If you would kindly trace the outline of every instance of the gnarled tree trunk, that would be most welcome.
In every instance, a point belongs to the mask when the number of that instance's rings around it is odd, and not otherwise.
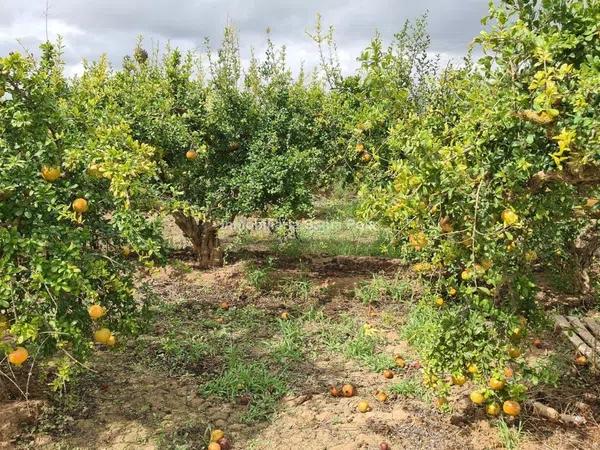
[[[181,212],[174,212],[173,216],[177,225],[182,231],[185,237],[191,241],[194,253],[201,268],[206,268],[223,265],[223,252],[217,235],[218,229],[213,223],[199,220],[186,215]]]
[[[585,295],[589,294],[591,289],[588,271],[592,264],[596,253],[600,247],[600,237],[596,223],[594,223],[581,233],[571,246],[571,251],[573,256],[575,289],[578,294]]]

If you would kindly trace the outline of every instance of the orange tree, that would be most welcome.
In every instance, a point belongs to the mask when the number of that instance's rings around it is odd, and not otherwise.
[[[138,47],[133,58],[127,58],[121,71],[112,76],[118,101],[123,107],[121,114],[129,123],[136,139],[154,146],[160,154],[159,173],[163,190],[162,203],[173,215],[178,226],[191,241],[199,263],[203,266],[221,263],[223,254],[216,235],[220,224],[233,220],[238,215],[266,214],[276,218],[294,218],[309,212],[314,191],[329,174],[326,168],[335,162],[337,135],[325,90],[317,78],[308,79],[302,74],[295,80],[286,65],[285,51],[276,49],[270,41],[264,62],[253,58],[247,73],[243,75],[236,35],[233,30],[227,28],[222,46],[215,55],[208,59],[207,72],[196,70],[198,58],[191,54],[184,56],[177,50],[169,49],[162,58],[156,56],[148,58],[145,51]]]
[[[113,331],[130,329],[135,325],[131,318],[136,306],[133,296],[132,275],[136,262],[159,256],[158,227],[142,213],[142,207],[146,204],[144,183],[155,172],[154,149],[132,139],[128,125],[111,112],[108,97],[103,92],[103,80],[84,77],[77,87],[63,77],[59,48],[47,43],[42,46],[42,55],[39,60],[16,53],[0,59],[0,194],[0,356],[0,374],[8,376],[16,366],[24,365],[30,369],[36,361],[47,361],[52,356],[55,375],[53,386],[60,387],[70,376],[72,366],[90,351],[93,340],[113,346],[116,340]],[[134,250],[140,258],[126,258]],[[99,104],[105,105],[101,115]]]
[[[486,53],[475,66],[467,62],[464,68],[444,70],[433,83],[425,82],[423,93],[407,108],[378,140],[371,145],[373,161],[360,174],[364,216],[379,219],[395,228],[415,263],[414,268],[430,280],[431,292],[417,307],[409,320],[408,334],[427,361],[427,382],[445,388],[440,377],[452,374],[460,380],[467,371],[482,383],[493,377],[512,380],[500,389],[487,388],[485,398],[521,397],[524,387],[513,380],[530,374],[529,381],[536,381],[535,369],[527,368],[521,355],[528,322],[536,309],[534,269],[539,266],[554,269],[573,263],[576,283],[585,289],[589,282],[585,270],[598,245],[597,224],[600,143],[598,118],[600,75],[600,3],[596,1],[519,1],[493,3],[485,22],[490,27],[476,39]],[[503,370],[511,364],[521,368],[518,376]],[[380,113],[376,110],[368,112],[374,125]],[[378,73],[371,70],[362,78],[363,83]],[[400,101],[406,97],[406,91],[397,90]],[[365,117],[354,121],[364,125]]]

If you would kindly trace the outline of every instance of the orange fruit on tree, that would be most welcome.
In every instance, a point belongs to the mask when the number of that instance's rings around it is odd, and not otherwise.
[[[448,290],[448,294],[451,296],[455,296],[457,294],[457,290],[453,287],[452,287]]]
[[[359,142],[356,146],[356,152],[358,153],[362,153],[364,150],[364,144],[360,143]]]
[[[465,375],[461,374],[456,374],[458,375],[452,375],[451,379],[453,384],[459,386],[461,386],[465,384],[466,383],[466,379]]]
[[[486,413],[491,416],[497,416],[499,415],[501,410],[500,406],[497,402],[493,402],[487,405],[486,406]]]
[[[196,151],[192,150],[188,150],[185,155],[188,160],[193,160],[197,159],[198,155],[198,154]]]
[[[502,408],[505,414],[512,416],[517,416],[520,414],[521,408],[519,403],[515,401],[511,400],[508,400],[503,403],[503,408]]]
[[[210,435],[210,441],[213,442],[217,442],[225,436],[224,431],[220,429],[216,429],[212,431]]]
[[[520,350],[516,347],[510,347],[508,351],[509,356],[512,358],[518,358],[521,354]]]
[[[505,387],[505,383],[504,381],[497,378],[491,378],[489,381],[489,386],[492,390],[497,391],[501,390]]]
[[[370,406],[368,402],[365,400],[363,400],[358,403],[357,408],[359,412],[364,413],[368,412],[370,410]]]
[[[107,344],[112,334],[110,330],[106,328],[101,328],[94,333],[94,338],[95,342],[103,344]]]
[[[28,350],[23,347],[18,347],[8,355],[8,359],[9,363],[18,367],[20,366],[28,359],[29,355]]]
[[[476,365],[472,363],[468,365],[467,370],[470,374],[474,374],[478,373],[478,369]]]
[[[106,309],[100,305],[96,304],[92,305],[88,308],[88,313],[90,317],[94,320],[97,320],[103,317],[106,313]]]
[[[288,320],[289,318],[289,313],[286,311],[285,311],[281,313],[280,318],[283,320]]]
[[[394,373],[393,371],[389,369],[385,369],[383,372],[383,374],[384,378],[388,379],[392,379],[394,377]]]
[[[442,307],[444,304],[445,303],[443,298],[441,297],[437,297],[435,300],[435,305],[439,307]]]
[[[346,397],[351,397],[355,395],[356,391],[355,387],[351,384],[344,384],[342,387],[342,394]]]
[[[73,201],[72,206],[73,210],[78,213],[82,214],[88,211],[89,207],[88,202],[86,199],[82,198],[78,198]]]
[[[61,176],[61,172],[59,167],[51,166],[43,166],[41,172],[41,174],[44,179],[45,180],[49,182],[53,182],[57,180]]]
[[[513,211],[509,209],[507,209],[502,212],[501,217],[503,222],[505,226],[509,226],[513,225],[518,222],[519,218],[517,214]]]
[[[470,393],[469,397],[471,401],[475,404],[480,405],[484,403],[485,399],[484,394],[480,391],[474,391]]]
[[[468,269],[466,269],[461,272],[461,279],[467,281],[471,279],[472,277],[471,271]]]
[[[100,165],[96,164],[93,164],[88,167],[87,172],[88,175],[95,178],[102,178],[102,170]]]

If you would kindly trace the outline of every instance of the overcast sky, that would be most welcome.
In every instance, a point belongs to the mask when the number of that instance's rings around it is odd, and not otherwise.
[[[239,31],[243,57],[248,58],[250,46],[260,52],[265,46],[265,29],[270,28],[275,43],[287,45],[290,64],[297,70],[301,61],[309,68],[314,66],[318,59],[317,49],[305,33],[314,26],[316,13],[322,14],[324,24],[335,26],[339,54],[344,71],[351,72],[356,65],[355,59],[377,29],[387,39],[400,29],[405,20],[412,20],[425,13],[429,13],[429,29],[432,39],[432,52],[441,54],[442,60],[460,59],[481,28],[480,20],[486,13],[488,0],[199,0],[49,0],[48,21],[48,34],[51,41],[58,35],[64,36],[65,58],[70,72],[77,72],[83,59],[95,59],[105,52],[117,66],[124,55],[130,54],[138,35],[143,35],[148,47],[157,43],[163,45],[169,41],[174,45],[184,48],[202,48],[204,38],[208,37],[215,45],[219,42],[224,26],[231,22]],[[45,0],[0,0],[0,55],[25,47],[33,51],[46,37]]]

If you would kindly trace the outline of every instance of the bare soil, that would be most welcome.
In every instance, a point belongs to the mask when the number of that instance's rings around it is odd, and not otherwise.
[[[466,400],[468,386],[455,388],[449,398],[455,409],[450,413],[440,411],[431,399],[415,398],[391,394],[385,403],[378,402],[373,395],[376,390],[385,390],[402,379],[421,374],[417,363],[397,372],[391,381],[353,360],[324,348],[318,348],[305,360],[293,363],[290,369],[293,373],[289,393],[280,400],[275,413],[267,420],[247,424],[243,418],[249,407],[247,399],[225,399],[202,395],[197,387],[221,371],[223,362],[217,354],[179,372],[148,362],[143,353],[154,354],[153,339],[169,334],[169,324],[155,317],[147,330],[115,351],[98,350],[91,364],[96,372],[88,372],[73,384],[67,397],[36,401],[27,406],[22,402],[5,399],[0,405],[0,448],[71,449],[204,449],[210,428],[223,428],[236,449],[345,450],[378,449],[381,442],[387,442],[391,449],[471,449],[478,450],[504,448],[495,424]],[[248,287],[244,273],[249,263],[264,264],[268,254],[264,251],[254,251],[219,269],[198,271],[184,252],[177,255],[177,262],[144,277],[159,302],[177,304],[184,324],[216,318],[224,300],[233,309],[252,305],[265,313],[270,320],[241,339],[258,339],[272,337],[273,322],[282,311],[289,311],[293,318],[315,307],[333,320],[346,314],[372,326],[383,338],[382,353],[406,355],[408,360],[415,358],[407,343],[398,336],[398,325],[403,322],[406,305],[363,305],[352,294],[358,283],[371,279],[373,272],[388,275],[404,270],[399,261],[373,257],[276,258],[271,276],[275,279],[287,279],[301,273],[310,279],[313,287],[312,295],[293,301],[281,296],[276,288],[264,293]],[[562,408],[574,408],[578,402],[590,408],[577,413],[587,416],[588,424],[580,429],[569,428],[527,415],[520,423],[523,431],[519,449],[600,449],[600,431],[596,421],[600,407],[596,388],[589,388],[596,397],[581,398],[582,391],[562,391],[562,397],[548,397]],[[333,398],[328,391],[329,386],[350,381],[357,389],[357,395],[350,398]],[[371,411],[362,414],[355,407],[361,399],[369,400]]]

